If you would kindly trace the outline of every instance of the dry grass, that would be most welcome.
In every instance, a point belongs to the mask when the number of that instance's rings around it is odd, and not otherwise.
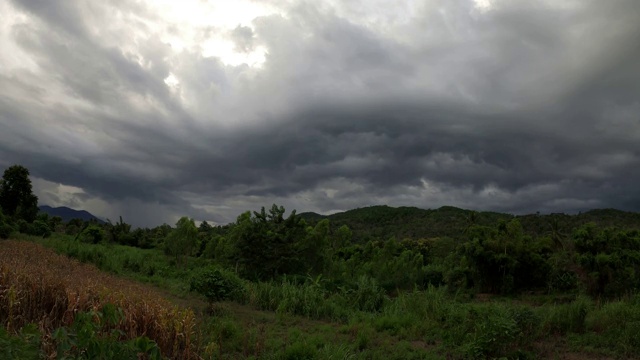
[[[16,331],[29,323],[37,323],[44,335],[43,348],[50,355],[56,353],[50,338],[51,331],[60,326],[68,326],[73,322],[75,314],[80,311],[97,310],[107,303],[113,303],[124,311],[124,319],[118,326],[130,339],[145,335],[156,342],[164,356],[182,359],[198,359],[193,342],[195,335],[195,317],[192,311],[181,309],[164,299],[160,293],[149,287],[106,274],[94,267],[60,255],[36,243],[10,240],[0,242],[0,322],[10,331]]]

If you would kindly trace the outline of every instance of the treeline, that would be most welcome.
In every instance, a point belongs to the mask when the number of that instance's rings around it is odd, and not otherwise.
[[[557,223],[549,222],[547,231],[538,236],[526,232],[519,218],[501,219],[492,224],[467,223],[458,237],[442,236],[427,238],[370,238],[366,242],[358,241],[349,227],[333,225],[329,219],[308,222],[294,212],[285,217],[285,208],[274,205],[269,209],[242,213],[234,223],[223,226],[213,226],[204,221],[197,227],[192,219],[184,217],[173,227],[167,224],[152,228],[134,229],[122,220],[103,224],[73,220],[66,223],[41,213],[32,224],[21,220],[13,224],[13,231],[32,233],[38,228],[38,235],[47,236],[52,231],[71,235],[78,241],[88,243],[112,243],[148,249],[163,249],[177,268],[197,257],[212,260],[223,268],[232,269],[246,279],[260,281],[279,279],[286,275],[289,281],[305,282],[310,278],[319,278],[326,290],[349,289],[366,277],[390,294],[402,290],[423,289],[429,286],[445,286],[451,291],[467,291],[479,293],[510,294],[525,292],[548,293],[583,292],[593,296],[615,297],[638,291],[640,287],[640,234],[639,230],[599,226],[592,222],[562,231]]]
[[[391,207],[382,205],[355,209],[326,216],[308,212],[299,214],[311,224],[324,219],[329,219],[333,225],[338,227],[345,225],[349,227],[353,233],[355,242],[366,242],[372,239],[380,238],[387,239],[393,237],[398,239],[411,238],[421,238],[446,237],[459,238],[464,236],[466,229],[472,225],[480,225],[491,226],[503,221],[509,221],[516,218],[521,224],[526,235],[534,236],[546,235],[551,231],[560,232],[570,236],[572,230],[589,223],[593,223],[600,227],[614,227],[628,229],[640,229],[640,213],[622,211],[614,209],[596,209],[574,215],[569,215],[564,213],[515,215],[494,212],[466,210],[450,206],[446,206],[436,209],[422,209],[414,207]]]
[[[638,214],[609,210],[599,210],[573,216],[561,214],[519,216],[465,210],[449,207],[433,210],[410,208],[371,207],[325,217],[308,213],[301,216],[294,211],[287,216],[283,207],[274,205],[269,209],[243,213],[231,224],[215,227],[203,221],[197,228],[193,219],[182,217],[174,227],[166,224],[153,228],[134,229],[121,218],[117,221],[104,223],[76,220],[63,222],[61,218],[33,212],[33,197],[27,169],[15,165],[7,170],[0,186],[0,198],[4,215],[0,213],[0,235],[6,239],[14,231],[45,237],[53,232],[69,234],[78,242],[118,244],[148,249],[160,249],[171,256],[176,267],[183,267],[193,258],[209,259],[249,280],[265,281],[287,277],[288,281],[304,282],[311,278],[318,279],[327,290],[356,288],[363,279],[373,282],[391,294],[402,290],[423,289],[429,286],[445,286],[451,291],[502,294],[525,292],[583,292],[593,296],[615,297],[639,291],[640,285],[640,238]]]

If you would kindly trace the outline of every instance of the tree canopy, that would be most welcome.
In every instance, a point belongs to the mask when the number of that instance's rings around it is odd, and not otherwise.
[[[286,218],[284,217],[285,209],[274,204],[268,213],[263,206],[260,212],[245,212],[239,216],[231,235],[238,255],[238,262],[242,266],[246,276],[264,279],[272,278],[284,274],[291,274],[300,272],[304,265],[299,256],[298,240],[304,239],[306,232],[306,224],[294,211]]]
[[[180,263],[182,259],[186,261],[185,256],[191,255],[191,254],[195,248],[198,230],[193,219],[187,217],[183,217],[178,220],[175,229],[171,231],[165,244],[165,252],[170,255],[175,256],[176,262]]]
[[[29,170],[21,165],[13,165],[5,170],[2,178],[0,181],[0,206],[5,215],[18,219],[22,219],[28,222],[32,222],[36,219],[38,212],[38,198],[33,194],[31,181],[29,177]]]

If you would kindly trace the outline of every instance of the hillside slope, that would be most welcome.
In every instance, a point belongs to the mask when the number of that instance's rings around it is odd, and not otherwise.
[[[515,218],[520,221],[526,233],[539,236],[555,231],[568,234],[573,229],[581,225],[591,222],[601,226],[610,227],[618,227],[628,229],[640,229],[640,213],[628,212],[612,209],[598,209],[574,215],[562,214],[544,214],[515,215],[504,213],[467,210],[449,206],[426,210],[414,207],[393,207],[382,205],[355,209],[330,215],[322,215],[310,212],[300,214],[309,224],[314,224],[323,219],[329,219],[334,230],[345,224],[352,230],[355,242],[364,242],[373,238],[386,239],[393,237],[397,239],[414,238],[450,237],[457,238],[463,236],[467,228],[472,225],[494,225],[502,221],[507,221]]]
[[[76,210],[66,207],[58,207],[54,208],[46,205],[43,206],[39,206],[39,210],[44,213],[48,214],[50,216],[57,216],[61,217],[64,222],[74,219],[80,219],[84,221],[89,221],[94,220],[100,223],[104,223],[105,222],[87,211],[83,210]]]

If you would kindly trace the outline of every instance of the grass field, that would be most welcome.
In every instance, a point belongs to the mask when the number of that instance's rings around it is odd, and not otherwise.
[[[513,298],[451,294],[444,289],[431,287],[423,291],[398,292],[391,298],[375,289],[375,285],[362,280],[361,289],[348,292],[329,292],[312,281],[300,285],[287,280],[260,283],[244,282],[244,295],[236,300],[216,302],[210,305],[199,296],[188,292],[191,270],[206,264],[198,258],[180,269],[172,266],[169,258],[154,250],[144,250],[114,245],[90,245],[55,239],[21,241],[0,241],[0,320],[4,333],[0,331],[0,344],[27,353],[31,349],[35,358],[54,357],[62,351],[73,353],[75,349],[55,331],[62,328],[72,333],[79,314],[89,313],[94,318],[106,317],[105,305],[112,304],[122,311],[116,322],[93,332],[112,342],[134,341],[144,337],[155,343],[164,357],[179,359],[489,359],[634,359],[640,351],[640,296],[601,303],[582,296],[527,295]],[[85,263],[70,258],[63,254],[72,255]],[[108,337],[116,330],[116,337]]]
[[[99,311],[107,304],[113,304],[123,311],[119,320],[114,326],[119,332],[118,339],[134,339],[145,335],[156,343],[162,352],[168,356],[187,359],[196,358],[195,348],[191,342],[195,337],[195,317],[191,309],[181,309],[164,298],[160,292],[152,288],[102,272],[95,267],[61,255],[39,244],[21,241],[3,241],[1,245],[0,258],[0,321],[8,331],[18,330],[29,324],[36,324],[42,336],[44,353],[49,356],[55,353],[55,342],[51,337],[55,329],[72,326],[78,313]]]

